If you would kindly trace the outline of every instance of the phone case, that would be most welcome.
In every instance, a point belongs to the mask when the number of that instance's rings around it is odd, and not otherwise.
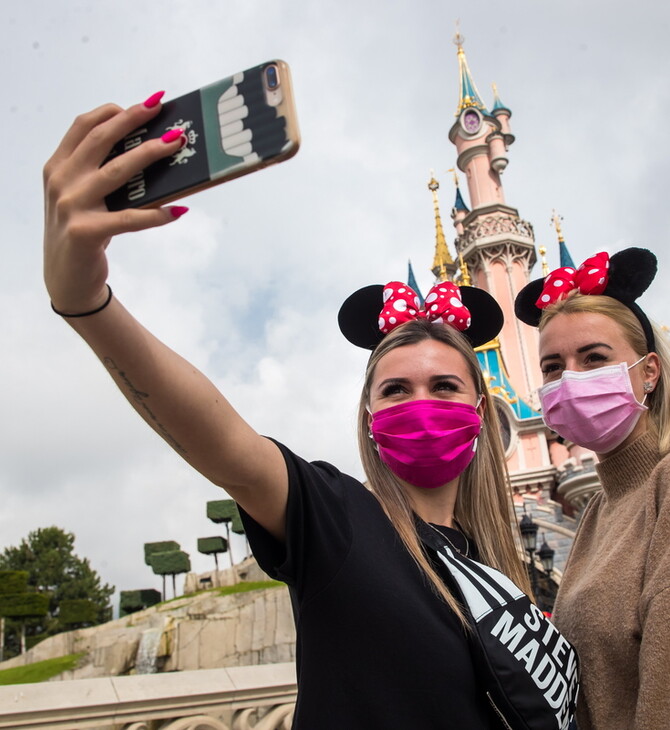
[[[115,145],[107,160],[127,151],[149,139],[162,136],[166,131],[177,128],[185,129],[187,143],[171,157],[160,160],[140,172],[106,198],[107,208],[112,211],[132,207],[148,207],[160,205],[227,180],[238,177],[289,158],[298,151],[300,140],[293,98],[289,67],[284,61],[274,60],[239,73],[165,103],[159,115],[144,127],[136,130]]]

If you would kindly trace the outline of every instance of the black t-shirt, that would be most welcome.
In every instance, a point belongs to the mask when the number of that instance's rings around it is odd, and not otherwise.
[[[428,585],[374,496],[359,482],[324,462],[307,463],[279,444],[287,464],[289,480],[286,544],[280,543],[240,509],[254,555],[262,568],[270,575],[289,584],[296,612],[298,693],[293,729],[298,730],[492,730],[499,727],[491,716],[486,697],[476,681],[467,639],[457,618]]]

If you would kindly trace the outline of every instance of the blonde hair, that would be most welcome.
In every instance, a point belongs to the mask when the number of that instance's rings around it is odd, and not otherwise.
[[[358,437],[360,454],[369,485],[411,556],[427,578],[435,593],[443,598],[465,625],[466,621],[459,605],[429,561],[417,533],[411,499],[399,480],[380,458],[374,443],[369,437],[368,414],[371,387],[377,364],[390,350],[428,340],[436,340],[455,350],[464,357],[477,392],[487,398],[475,458],[461,475],[455,508],[454,518],[476,545],[481,561],[505,574],[531,596],[527,573],[516,547],[512,526],[516,521],[496,410],[491,400],[476,356],[469,342],[454,328],[420,319],[400,326],[386,336],[372,354],[368,362],[358,415]]]
[[[625,340],[640,357],[648,354],[649,350],[646,337],[640,322],[631,309],[612,297],[601,295],[584,295],[574,292],[564,299],[558,301],[544,310],[539,323],[540,332],[558,314],[594,313],[609,317],[621,327]],[[670,353],[665,335],[658,325],[652,323],[655,343],[655,351],[661,364],[661,372],[654,391],[647,396],[646,404],[649,408],[649,417],[658,433],[659,451],[663,456],[670,451],[670,406],[668,389],[664,381],[664,372],[670,372]]]

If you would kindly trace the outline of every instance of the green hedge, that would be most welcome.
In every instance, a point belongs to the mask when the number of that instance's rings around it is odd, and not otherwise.
[[[145,564],[151,566],[151,556],[156,553],[175,551],[180,550],[180,544],[174,541],[165,541],[161,542],[144,543],[144,550]]]
[[[119,614],[122,616],[142,610],[161,602],[162,598],[161,593],[154,589],[141,589],[129,591],[121,591],[120,595]]]
[[[74,624],[93,623],[97,621],[98,615],[98,608],[95,603],[87,599],[65,599],[60,602],[58,618],[61,624],[67,625]]]
[[[155,553],[150,557],[150,564],[154,572],[159,575],[174,575],[188,572],[192,569],[188,553],[178,550]]]
[[[8,571],[0,570],[0,595],[26,593],[28,584],[28,571]]]
[[[198,538],[197,544],[197,548],[200,553],[208,555],[227,552],[228,546],[225,538],[218,536],[213,536],[215,537]]]
[[[207,518],[216,523],[231,522],[237,516],[239,519],[239,515],[236,503],[231,499],[226,500],[207,501]]]
[[[10,594],[0,595],[0,616],[11,618],[38,618],[47,615],[49,604],[49,596],[39,593],[19,593],[17,594]]]
[[[233,518],[231,525],[231,529],[233,533],[241,535],[245,533],[244,527],[239,513]]]

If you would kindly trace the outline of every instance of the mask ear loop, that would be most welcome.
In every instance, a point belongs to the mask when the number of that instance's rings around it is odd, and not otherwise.
[[[645,406],[645,402],[648,396],[654,389],[652,384],[648,382],[643,382],[643,393],[644,393],[642,401],[638,401],[642,406],[649,407]],[[644,355],[634,363],[628,366],[627,370],[630,371],[634,367],[635,367],[647,358],[647,354]],[[637,398],[634,399],[637,400]]]

